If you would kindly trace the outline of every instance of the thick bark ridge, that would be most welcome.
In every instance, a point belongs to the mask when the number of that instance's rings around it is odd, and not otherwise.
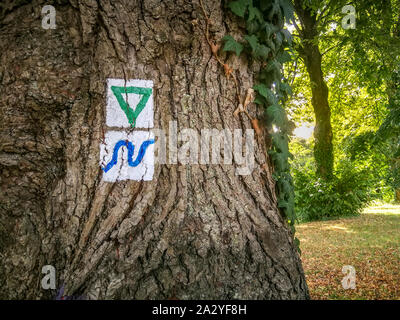
[[[41,9],[47,2],[16,2],[3,9],[0,25],[0,142],[0,211],[0,298],[15,299],[50,299],[56,295],[55,290],[41,289],[42,265],[52,264],[57,270],[57,289],[65,284],[65,295],[83,295],[92,299],[307,299],[309,295],[300,260],[288,227],[277,207],[271,166],[263,151],[263,141],[257,141],[255,156],[256,167],[250,176],[235,176],[236,165],[157,165],[152,182],[125,181],[112,183],[103,182],[99,162],[99,144],[108,128],[105,124],[106,78],[145,79],[154,81],[155,128],[167,129],[170,120],[177,121],[179,128],[193,128],[199,132],[203,128],[252,128],[246,117],[234,118],[235,89],[213,57],[204,35],[205,21],[198,1],[122,1],[71,0],[56,2],[57,29],[41,29]],[[212,21],[210,32],[216,40],[227,34],[240,34],[237,20],[229,14],[221,1],[203,1]],[[253,72],[244,59],[226,57],[234,67],[243,94],[253,83]],[[262,114],[253,106],[249,112],[254,116]]]

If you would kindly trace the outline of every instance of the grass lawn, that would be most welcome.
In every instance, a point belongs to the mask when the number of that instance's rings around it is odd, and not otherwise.
[[[301,224],[296,227],[296,236],[300,239],[301,257],[312,299],[400,299],[400,206],[384,205],[367,208],[360,216],[335,220],[315,222]],[[344,276],[341,269],[345,265],[354,266],[356,273],[356,289],[343,289],[341,282]]]

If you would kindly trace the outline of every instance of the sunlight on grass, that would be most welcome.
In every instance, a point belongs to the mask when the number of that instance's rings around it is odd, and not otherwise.
[[[349,233],[354,231],[349,230],[345,227],[341,225],[333,225],[331,226],[326,226],[321,229],[326,230],[338,230],[343,231]]]
[[[363,211],[363,213],[374,214],[400,214],[400,205],[386,204],[382,205],[370,206]]]
[[[400,206],[385,204],[379,206],[375,205],[365,210],[360,216],[335,220],[312,222],[298,225],[296,236],[300,239],[301,257],[312,299],[400,299]],[[341,271],[344,265],[353,265],[356,270],[356,290],[344,290],[340,284],[344,276]]]

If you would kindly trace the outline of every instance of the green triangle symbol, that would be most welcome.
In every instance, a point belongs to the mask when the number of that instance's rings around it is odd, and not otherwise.
[[[149,98],[152,93],[152,89],[150,88],[137,87],[111,86],[111,89],[115,96],[121,108],[127,116],[128,120],[132,127],[135,127],[136,123],[136,120],[138,116],[144,108]],[[128,101],[125,101],[123,95],[131,94],[135,94],[142,95],[142,97],[134,110],[129,106]]]

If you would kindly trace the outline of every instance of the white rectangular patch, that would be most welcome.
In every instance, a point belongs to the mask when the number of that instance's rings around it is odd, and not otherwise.
[[[154,172],[154,134],[149,131],[136,131],[129,133],[122,131],[110,131],[105,134],[105,143],[100,144],[100,165],[103,171],[103,180],[110,182],[129,180],[143,180],[147,181],[152,180]]]
[[[153,126],[154,111],[153,104],[153,81],[149,80],[144,80],[134,79],[125,81],[125,79],[107,79],[107,96],[106,119],[106,123],[109,127],[132,128],[152,128]]]

